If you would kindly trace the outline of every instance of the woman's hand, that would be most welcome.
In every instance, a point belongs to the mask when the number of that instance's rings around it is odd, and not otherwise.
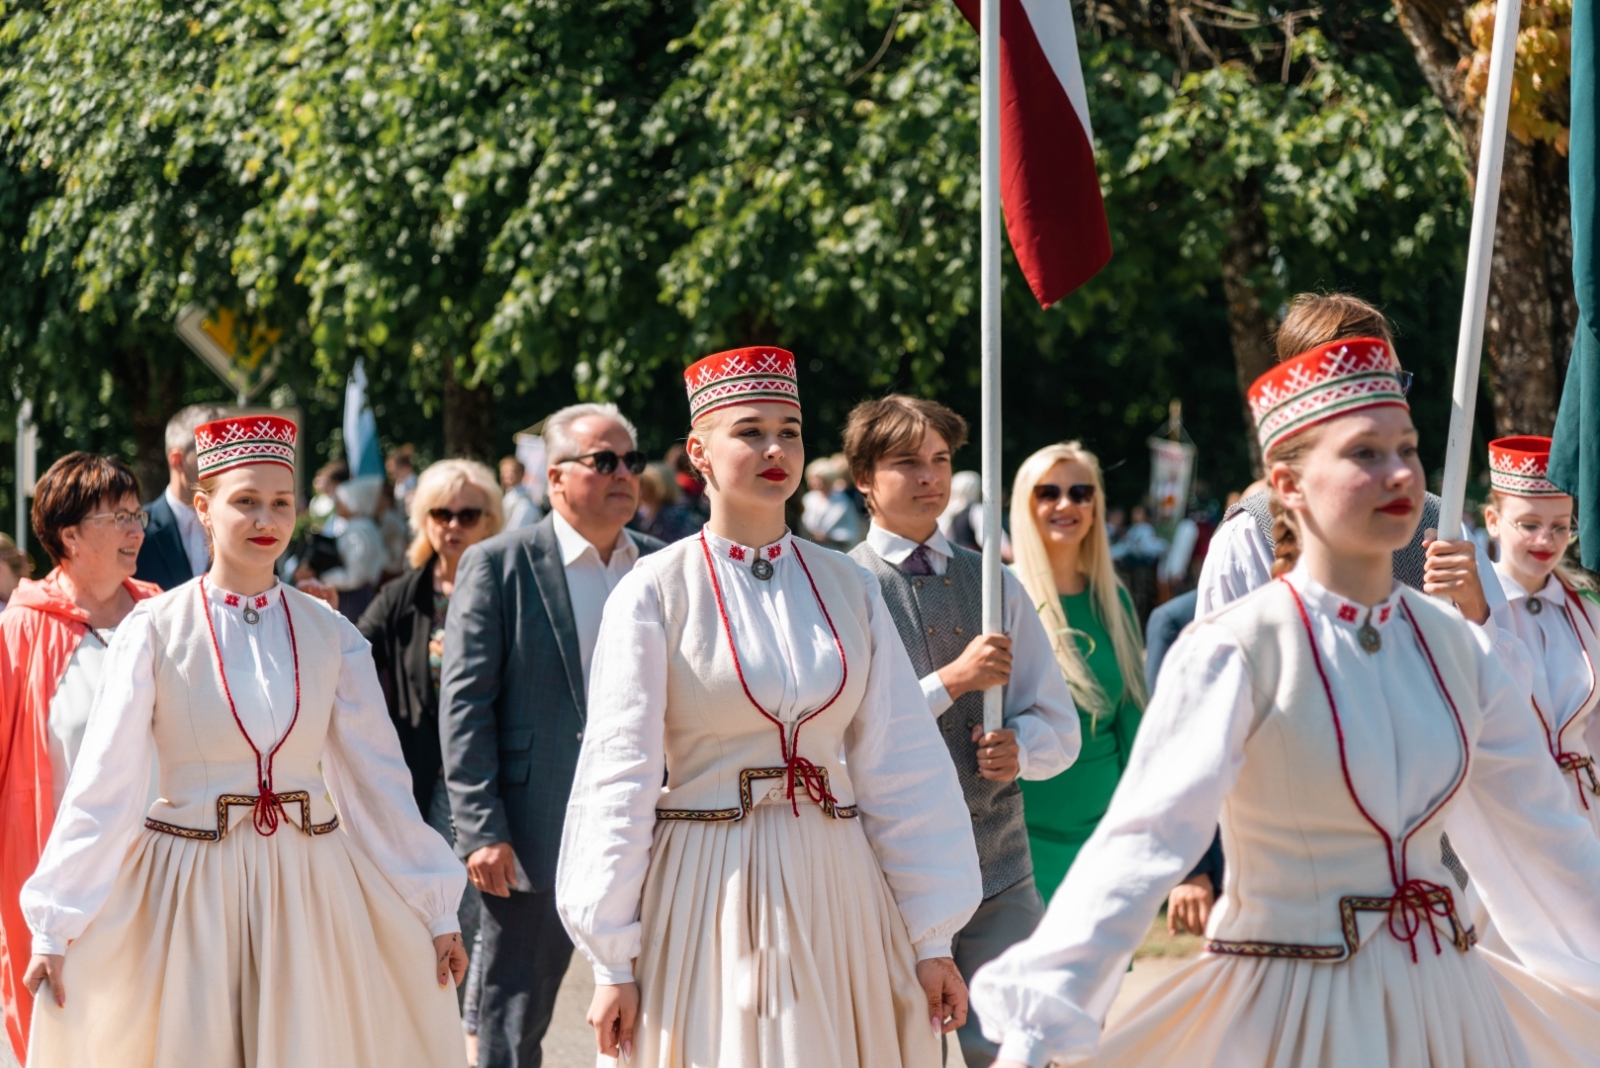
[[[37,997],[40,986],[45,981],[49,982],[54,1000],[58,1007],[64,1007],[65,999],[65,990],[62,978],[64,954],[33,954],[24,976],[24,984],[31,994]]]
[[[306,577],[302,578],[297,574],[295,585],[300,591],[324,601],[337,611],[339,605],[339,592],[334,588],[316,579],[307,569],[302,567],[306,573]]]
[[[930,1021],[935,1036],[955,1031],[967,1021],[968,991],[952,957],[935,957],[918,961],[916,965],[917,977],[927,996]]]
[[[597,985],[587,1015],[587,1021],[594,1030],[599,1054],[608,1057],[620,1057],[624,1063],[631,1062],[633,1053],[633,1034],[640,1003],[640,994],[637,982],[615,985]]]
[[[436,978],[439,985],[443,988],[452,975],[458,988],[463,981],[467,970],[468,960],[460,933],[436,936],[433,940],[436,954]]]
[[[1203,935],[1215,900],[1215,893],[1211,876],[1206,873],[1200,873],[1186,880],[1173,889],[1169,896],[1168,909],[1168,925],[1169,935],[1176,935],[1186,930],[1194,935]]]
[[[1468,620],[1481,625],[1490,617],[1489,608],[1477,568],[1476,546],[1469,540],[1442,541],[1437,539],[1437,532],[1431,528],[1423,533],[1426,552],[1423,590],[1426,594],[1450,598]]]

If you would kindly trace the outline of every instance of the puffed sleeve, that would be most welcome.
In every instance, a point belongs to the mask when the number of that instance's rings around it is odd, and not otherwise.
[[[632,963],[641,949],[640,902],[649,865],[655,814],[665,771],[666,641],[658,595],[649,569],[640,568],[625,576],[606,601],[591,667],[587,724],[565,820],[556,881],[556,908],[575,945],[592,964],[597,984],[614,985],[633,981]]]
[[[1245,744],[1255,718],[1247,662],[1232,636],[1216,624],[1201,624],[1180,638],[1169,655],[1130,760],[1105,816],[1081,851],[1034,934],[977,972],[970,993],[986,1036],[1001,1044],[999,1057],[1039,1068],[1054,1058],[1085,1057],[1096,1050],[1104,1017],[1120,986],[1129,961],[1170,890],[1186,877],[1213,841],[1221,805],[1243,768]]]
[[[414,797],[412,779],[390,719],[369,646],[355,626],[345,621],[340,628],[342,666],[323,754],[322,771],[345,833],[355,839],[435,937],[459,931],[457,908],[466,883],[465,869],[443,838],[423,821]]]
[[[147,613],[137,608],[118,627],[107,654],[99,690],[87,722],[84,738],[38,867],[23,887],[19,902],[33,936],[34,953],[63,954],[69,942],[80,936],[108,899],[127,852],[139,832],[148,808],[153,742],[154,680],[154,638]]]
[[[1541,732],[1535,728],[1525,693],[1499,661],[1487,636],[1480,632],[1479,694],[1483,717],[1468,779],[1466,800],[1447,816],[1448,832],[1501,936],[1527,967],[1542,978],[1572,986],[1593,997],[1600,996],[1600,906],[1593,889],[1600,884],[1600,843],[1572,801],[1572,784],[1553,761]]]
[[[982,884],[969,813],[949,752],[927,707],[923,691],[887,608],[876,577],[862,569],[867,589],[873,651],[862,706],[844,736],[845,757],[860,817],[920,959],[950,955],[952,939],[982,901]]]
[[[1241,511],[1218,528],[1209,544],[1198,581],[1198,595],[1195,618],[1203,618],[1271,581],[1272,555],[1253,517]]]

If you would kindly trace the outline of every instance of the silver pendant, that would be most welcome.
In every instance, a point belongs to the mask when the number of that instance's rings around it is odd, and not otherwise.
[[[1530,597],[1528,600],[1528,612],[1533,615],[1539,615],[1543,610],[1543,604],[1541,599],[1537,597]]]
[[[751,569],[752,573],[756,579],[764,581],[768,580],[772,577],[774,570],[773,566],[767,559],[758,557],[752,564]]]
[[[1357,638],[1364,651],[1370,654],[1376,653],[1381,647],[1382,641],[1380,633],[1372,624],[1369,619],[1357,630]]]
[[[245,606],[243,610],[243,617],[246,623],[253,625],[258,623],[260,617],[258,612],[251,606]]]

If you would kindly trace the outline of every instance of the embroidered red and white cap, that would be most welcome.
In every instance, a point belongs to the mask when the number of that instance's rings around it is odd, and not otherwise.
[[[1278,443],[1310,427],[1333,418],[1368,408],[1387,406],[1409,408],[1398,373],[1398,364],[1388,343],[1375,337],[1335,341],[1286,360],[1253,382],[1247,395],[1263,454]]]
[[[799,406],[795,358],[790,351],[771,346],[753,346],[718,353],[698,360],[684,371],[692,421],[707,413],[732,404],[775,402]]]
[[[1552,441],[1549,437],[1523,435],[1502,438],[1490,442],[1488,446],[1491,488],[1507,495],[1530,498],[1564,496],[1565,492],[1547,480],[1548,462]]]
[[[203,424],[196,428],[195,435],[199,478],[205,479],[239,467],[257,464],[279,464],[294,471],[297,428],[293,421],[274,415],[250,415],[231,417]]]

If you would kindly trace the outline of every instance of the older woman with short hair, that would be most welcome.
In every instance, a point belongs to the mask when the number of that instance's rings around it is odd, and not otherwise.
[[[36,485],[31,515],[33,532],[56,566],[41,581],[20,580],[0,620],[0,819],[6,846],[0,853],[0,987],[8,1036],[19,1061],[24,1062],[33,1000],[20,980],[33,941],[18,904],[21,887],[36,868],[85,730],[111,636],[138,601],[161,592],[158,586],[133,579],[148,517],[141,509],[138,479],[122,460],[76,451],[55,462]]]

